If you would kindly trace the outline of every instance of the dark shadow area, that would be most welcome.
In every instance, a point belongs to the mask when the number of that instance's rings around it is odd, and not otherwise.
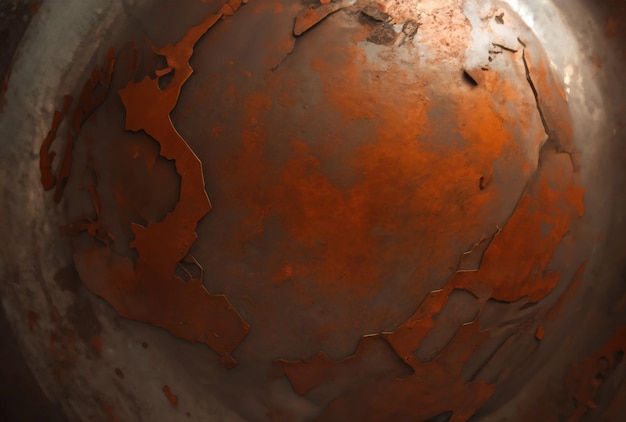
[[[60,407],[50,402],[44,394],[26,363],[13,336],[4,312],[0,311],[0,370],[0,420],[9,422],[13,421],[28,422],[63,422],[67,420],[64,416]]]
[[[52,404],[44,394],[26,363],[14,338],[4,312],[0,309],[0,420],[4,421],[37,422],[41,421],[54,422],[62,422],[66,420],[59,406]],[[0,4],[0,81],[2,85],[0,93],[0,99],[7,86],[13,56],[22,37],[32,17],[37,11],[42,1],[2,0]]]

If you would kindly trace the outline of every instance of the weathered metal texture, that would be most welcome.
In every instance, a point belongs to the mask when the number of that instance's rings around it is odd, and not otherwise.
[[[33,144],[40,164],[20,161],[21,182],[43,211],[22,218],[40,222],[48,240],[31,240],[54,254],[38,256],[40,270],[22,282],[25,266],[18,264],[30,246],[2,250],[8,277],[20,276],[20,283],[3,287],[4,305],[16,326],[28,319],[21,341],[47,392],[61,401],[71,419],[135,419],[404,420],[497,420],[613,418],[622,408],[610,399],[622,397],[625,310],[623,217],[624,160],[623,87],[610,85],[626,67],[625,56],[606,56],[626,12],[620,4],[605,28],[586,24],[584,37],[571,31],[573,18],[586,13],[601,23],[607,12],[580,3],[565,10],[562,3],[447,1],[313,2],[259,0],[190,2],[185,9],[168,3],[126,5],[127,30],[114,33],[95,53],[97,63],[111,49],[84,86],[72,111],[65,83],[44,98],[59,105],[49,134]],[[19,158],[20,149],[7,142],[2,147]],[[42,193],[39,178],[45,189],[58,188],[53,199]],[[6,190],[10,205],[18,202],[13,188]],[[61,216],[51,206],[63,197]],[[68,266],[50,280],[60,261]],[[59,164],[53,158],[60,147],[65,152]],[[17,232],[4,225],[2,230],[17,239]]]

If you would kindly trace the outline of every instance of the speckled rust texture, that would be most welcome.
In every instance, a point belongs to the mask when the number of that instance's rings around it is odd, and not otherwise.
[[[210,295],[202,285],[202,276],[184,281],[174,274],[180,262],[194,262],[188,255],[189,248],[196,239],[195,228],[199,220],[210,211],[211,207],[205,188],[200,161],[175,129],[169,116],[177,102],[181,88],[193,71],[188,62],[197,41],[226,14],[233,14],[233,8],[227,4],[219,13],[207,16],[199,25],[189,29],[183,39],[174,45],[169,44],[154,52],[166,58],[167,68],[156,70],[156,78],[147,77],[139,82],[130,81],[119,93],[126,110],[126,129],[134,131],[142,130],[153,138],[160,146],[160,155],[176,163],[176,170],[181,177],[180,196],[175,208],[160,221],[146,225],[132,224],[134,239],[131,245],[139,253],[136,262],[112,257],[111,268],[96,270],[104,275],[104,280],[90,276],[89,272],[101,265],[99,258],[110,254],[109,243],[112,236],[102,231],[100,213],[101,205],[97,191],[98,185],[89,186],[96,219],[87,218],[67,226],[68,233],[76,235],[84,231],[100,243],[77,259],[77,269],[88,288],[111,303],[122,316],[160,326],[189,341],[206,343],[220,355],[227,366],[233,366],[237,363],[231,355],[232,351],[245,336],[249,328],[223,295]],[[102,70],[95,70],[83,89],[72,115],[65,152],[56,183],[55,202],[59,201],[72,164],[73,143],[87,117],[103,102],[108,90],[115,61],[111,49]],[[42,146],[40,163],[43,186],[48,189],[55,185],[55,180],[51,170],[53,155],[48,151],[60,121],[71,101],[67,96],[64,111],[55,115],[50,134]],[[173,76],[166,89],[159,88],[159,79],[171,73]]]
[[[532,40],[520,40],[516,48],[502,50],[482,68],[462,72],[471,28],[460,1],[450,0],[424,10],[419,22],[364,9],[366,3],[326,2],[311,9],[297,2],[267,0],[246,5],[232,1],[188,30],[180,42],[152,50],[166,62],[137,82],[133,73],[118,94],[125,111],[126,143],[111,141],[111,156],[119,158],[121,176],[103,174],[103,141],[94,130],[84,140],[85,167],[97,175],[81,194],[90,196],[91,214],[70,223],[65,230],[74,240],[76,266],[85,286],[111,304],[121,316],[159,326],[188,341],[207,343],[231,368],[236,362],[232,352],[274,375],[286,376],[296,392],[321,407],[321,420],[425,420],[449,413],[452,421],[467,420],[489,401],[508,372],[495,380],[463,374],[465,368],[497,333],[497,318],[486,311],[494,303],[532,307],[549,296],[562,280],[562,272],[550,265],[576,221],[584,214],[584,197],[565,95],[548,68],[546,56]],[[79,98],[62,167],[57,177],[57,202],[69,175],[72,146],[82,123],[107,93],[92,98],[94,90],[109,86],[114,60],[111,52],[102,71],[95,72]],[[42,183],[47,190],[55,185],[51,144],[72,101],[67,97],[62,111],[56,114],[41,151]],[[450,323],[431,358],[424,358],[423,345],[443,330],[447,308],[461,294],[476,313]],[[585,361],[568,378],[581,416],[593,398]],[[551,331],[529,317],[528,339],[538,345]],[[204,53],[197,62],[204,72],[191,79],[194,47]],[[136,52],[117,72],[138,68]],[[384,38],[392,23],[400,25],[400,32]],[[285,416],[282,409],[270,409],[267,415]],[[607,347],[624,351],[617,339]],[[593,359],[605,359],[609,351],[603,349]]]

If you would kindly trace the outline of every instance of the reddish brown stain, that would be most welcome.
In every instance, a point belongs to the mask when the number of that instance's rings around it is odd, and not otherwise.
[[[168,400],[172,405],[177,405],[178,403],[178,396],[172,393],[169,386],[166,385],[162,387],[162,392],[163,390],[164,394]]]
[[[42,0],[33,0],[29,2],[29,6],[30,10],[33,15],[37,13],[39,10],[41,6],[42,2]]]
[[[120,420],[119,418],[113,409],[109,404],[103,403],[101,405],[102,409],[106,415],[108,421],[111,422],[119,422]]]
[[[29,311],[28,314],[28,324],[29,330],[32,334],[37,326],[39,319],[39,315],[33,311]]]
[[[92,347],[93,347],[96,352],[101,353],[102,351],[102,340],[100,335],[92,337],[90,342]]]

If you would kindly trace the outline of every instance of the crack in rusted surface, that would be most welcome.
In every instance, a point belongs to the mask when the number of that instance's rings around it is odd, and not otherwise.
[[[556,147],[559,152],[568,154],[571,162],[575,170],[578,170],[578,159],[577,154],[573,147],[573,136],[569,124],[563,122],[564,116],[568,114],[565,94],[557,81],[548,81],[547,69],[545,69],[545,64],[541,62],[540,67],[537,71],[539,73],[540,79],[538,83],[533,76],[533,67],[529,57],[529,47],[525,41],[518,37],[518,42],[523,46],[522,51],[522,59],[526,74],[526,78],[535,98],[536,106],[549,141],[554,142]],[[540,91],[550,91],[556,91],[546,94],[550,97],[546,100],[540,95]]]
[[[561,173],[564,158],[554,151],[549,143],[544,143],[540,155],[541,165],[537,166],[506,223],[496,233],[481,257],[480,264],[475,270],[457,271],[442,289],[430,292],[414,314],[394,331],[368,335],[361,342],[383,339],[391,346],[396,356],[413,370],[413,375],[401,380],[380,379],[335,398],[323,414],[322,418],[354,417],[355,409],[363,408],[363,418],[368,419],[392,415],[421,420],[452,410],[452,420],[466,420],[488,400],[496,386],[471,379],[467,385],[461,380],[460,369],[475,352],[473,342],[489,336],[489,331],[479,332],[477,320],[463,327],[432,363],[421,363],[415,355],[423,340],[433,329],[437,315],[442,311],[453,291],[464,290],[476,296],[483,306],[489,299],[507,302],[514,302],[525,297],[534,304],[546,296],[556,287],[561,275],[548,270],[548,264],[572,224],[583,212],[583,190],[579,186],[575,167]],[[366,349],[360,343],[355,354],[338,362],[331,361],[326,355],[318,354],[309,362],[278,361],[297,392],[307,392],[319,385],[333,383],[335,372],[357,360],[361,360]],[[432,385],[425,383],[425,379],[443,383],[455,393],[445,392],[444,398],[431,392]],[[527,79],[533,90],[538,105],[537,92],[527,70]],[[547,128],[542,110],[538,109],[543,125]],[[315,372],[314,368],[324,368],[323,373]],[[456,360],[446,360],[446,356],[456,356]],[[550,228],[548,234],[544,233],[545,226]],[[465,400],[471,395],[471,405]]]
[[[289,49],[281,59],[276,65],[272,66],[271,71],[273,72],[277,70],[291,54],[294,50],[297,42],[297,38],[292,34],[291,45]]]
[[[451,294],[460,291],[471,293],[480,304],[479,316],[488,300],[514,302],[524,297],[533,302],[541,300],[556,286],[561,274],[548,271],[548,264],[574,219],[582,214],[582,191],[569,172],[560,173],[540,164],[532,173],[521,194],[513,198],[517,203],[503,225],[490,237],[481,239],[460,257],[456,271],[443,288],[430,292],[412,315],[394,331],[362,336],[354,354],[337,362],[322,352],[305,361],[278,361],[297,394],[308,394],[318,386],[337,384],[337,374],[346,374],[371,359],[375,347],[386,352],[385,357],[412,373],[403,378],[382,373],[337,395],[322,416],[335,419],[375,418],[424,419],[450,412],[453,420],[466,420],[492,396],[496,386],[475,378],[483,366],[466,382],[460,370],[490,335],[490,330],[480,331],[479,317],[461,327],[431,362],[420,362],[415,355],[428,334],[437,331],[436,318],[445,308]],[[202,267],[188,251],[196,239],[195,226],[211,210],[200,161],[172,124],[170,114],[176,105],[181,88],[193,71],[189,64],[195,42],[224,16],[235,12],[239,2],[233,2],[215,15],[210,15],[199,25],[191,29],[180,43],[153,50],[167,60],[167,68],[155,70],[156,77],[130,83],[119,92],[127,111],[126,128],[133,131],[144,131],[161,146],[160,155],[174,162],[181,179],[180,199],[173,210],[162,221],[131,225],[135,238],[132,244],[139,254],[135,268],[131,260],[110,255],[109,244],[76,254],[77,264],[88,287],[111,303],[122,316],[160,326],[187,340],[204,342],[220,354],[227,365],[235,365],[231,353],[248,332],[249,326],[232,307],[224,295],[210,295],[202,285]],[[461,173],[478,195],[490,195],[495,189],[487,189],[494,174],[475,164],[476,172]],[[293,51],[297,39],[331,14],[314,15],[308,11],[310,17],[294,23],[291,48],[271,71],[276,70]],[[99,233],[102,224],[96,185],[89,187],[96,214],[79,232],[87,232],[90,237],[105,243]],[[546,134],[548,130],[524,51],[523,57],[527,81],[531,88]],[[465,257],[479,253],[478,264],[471,268],[462,268]],[[260,95],[251,99],[264,104],[272,104]],[[310,192],[319,190],[319,179],[315,179]],[[294,269],[288,264],[284,273],[290,278]],[[540,155],[540,159],[551,155],[547,146]],[[315,62],[321,75],[331,74]],[[356,109],[361,109],[360,96],[355,96]],[[289,197],[289,190],[283,190],[279,197]],[[484,132],[491,134],[492,126],[485,125]],[[417,22],[408,32],[415,36]],[[160,88],[159,83],[167,80],[167,88]],[[256,126],[260,112],[251,119]],[[342,103],[348,112],[352,103]],[[89,273],[107,274],[90,278]],[[253,159],[257,159],[259,150],[254,149]],[[301,179],[286,177],[295,184]]]
[[[530,87],[534,97],[536,105],[537,110],[539,114],[545,133],[550,136],[551,131],[549,130],[545,115],[539,102],[539,95],[536,87],[532,79],[528,63],[526,59],[526,46],[521,40],[520,42],[524,47],[522,50],[522,60],[524,65],[526,76],[527,81]],[[502,48],[506,47],[500,46]]]
[[[401,381],[417,391],[424,387],[423,376],[427,364],[421,363],[414,354],[435,324],[435,316],[442,311],[451,293],[457,289],[466,290],[485,302],[489,299],[511,302],[527,296],[532,303],[540,300],[553,290],[560,278],[560,273],[546,272],[546,268],[555,250],[561,242],[574,218],[582,215],[582,190],[570,182],[561,190],[552,190],[548,185],[560,178],[558,172],[541,170],[523,195],[514,213],[486,250],[480,268],[475,271],[458,271],[443,289],[431,292],[413,315],[395,331],[379,334],[402,360],[413,369],[414,375]],[[432,414],[421,410],[410,416],[416,418],[430,417],[453,408],[453,420],[465,420],[484,404],[496,387],[481,383],[458,384],[455,388],[459,391],[434,405],[432,396],[426,401],[419,399],[425,396],[425,392],[412,396],[392,381],[381,386],[369,386],[377,392],[366,392],[368,400],[382,396],[392,400],[391,392],[398,388],[406,395],[406,406],[399,407],[409,408],[419,401],[421,409],[432,409]],[[488,331],[479,334],[477,321],[457,333],[455,339],[462,337],[463,341],[452,341],[434,362],[447,354],[468,353],[466,358],[448,363],[454,368],[450,373],[443,368],[437,370],[443,372],[427,379],[445,379],[450,385],[459,382],[455,365],[463,365],[472,354],[466,350],[468,340],[465,333],[468,329],[478,336],[488,335]],[[312,386],[303,387],[302,383],[309,383],[299,368],[307,363],[280,361],[282,367],[296,390],[308,390]],[[334,401],[325,413],[347,415],[348,410],[358,407],[352,401],[366,399],[349,394]],[[541,237],[541,225],[545,222],[555,226],[549,236]],[[332,371],[327,371],[324,379],[317,382],[332,382]],[[470,391],[473,395],[470,406],[464,401]],[[525,262],[515,264],[521,255],[529,258]],[[450,401],[450,397],[462,397],[460,402]],[[349,360],[333,363],[339,367]],[[319,361],[324,357],[318,356],[315,360]],[[332,366],[329,360],[324,366]]]
[[[480,240],[473,245],[468,251],[464,252],[461,256],[457,267],[457,271],[478,271],[481,265],[482,260],[486,251],[491,243],[497,235],[501,232],[502,228],[498,226],[495,232],[491,235],[486,237],[482,236]],[[466,261],[473,257],[477,252],[478,250],[479,256],[477,259],[477,263],[474,268],[466,268]]]
[[[492,43],[493,46],[501,48],[501,49],[509,52],[516,53],[518,50],[514,48],[512,48],[500,43]]]
[[[291,54],[295,49],[298,38],[316,26],[321,22],[334,13],[345,8],[343,0],[342,2],[323,4],[316,8],[308,8],[296,16],[292,32],[291,46],[278,63],[271,67],[272,72],[276,71]]]
[[[451,421],[467,420],[478,408],[482,406],[495,390],[495,385],[490,385],[482,381],[464,382],[461,373],[462,367],[480,344],[485,340],[488,333],[479,331],[479,322],[476,320],[462,326],[455,335],[447,348],[432,361],[415,366],[413,375],[405,378],[380,377],[357,386],[352,390],[332,401],[326,409],[320,419],[343,420],[347,417],[362,420],[377,420],[381,418],[388,418],[398,420],[427,420],[451,409],[454,411]],[[330,382],[338,372],[362,360],[370,348],[368,344],[381,341],[380,335],[372,335],[363,337],[355,354],[338,362],[333,361],[321,352],[305,364],[301,362],[278,361],[299,394],[305,394],[317,385]],[[443,394],[432,393],[439,390],[447,392]]]
[[[527,295],[529,300],[535,302],[544,297],[556,286],[560,276],[556,274],[541,275],[551,258],[554,251],[567,231],[571,220],[575,214],[582,215],[582,207],[578,206],[571,210],[563,210],[556,199],[557,206],[547,203],[554,201],[545,176],[538,178],[542,191],[539,198],[533,198],[528,191],[523,195],[514,213],[486,250],[478,271],[458,271],[442,290],[432,292],[414,315],[404,324],[394,332],[382,334],[399,355],[412,366],[419,364],[411,352],[419,347],[422,339],[435,323],[432,317],[439,313],[445,304],[450,293],[455,289],[462,288],[485,300],[490,298],[502,301],[513,302]],[[533,242],[532,235],[541,233],[541,225],[544,220],[558,224],[550,237]],[[573,187],[572,197],[574,204],[582,202],[582,190]],[[520,256],[532,257],[530,264],[520,265],[513,264]],[[539,274],[535,268],[536,264],[540,270]],[[526,242],[519,240],[527,238]],[[515,251],[515,246],[521,250]]]
[[[314,8],[308,8],[303,12],[296,16],[293,31],[293,35],[297,37],[300,36],[318,24],[332,14],[346,7],[347,2],[343,1],[335,3],[331,3]]]
[[[341,10],[348,9],[357,10],[362,6],[362,2],[358,1],[352,5],[346,0],[342,0],[337,2],[322,4],[317,7],[309,7],[296,16],[292,32],[293,37],[290,48],[279,62],[270,69],[275,72],[295,49],[298,38],[315,27],[331,15]],[[377,8],[371,5],[367,5],[360,10],[362,14],[373,21],[379,23],[386,22],[391,17]],[[413,21],[405,23],[406,31],[406,37],[412,38],[417,31],[418,24]]]

